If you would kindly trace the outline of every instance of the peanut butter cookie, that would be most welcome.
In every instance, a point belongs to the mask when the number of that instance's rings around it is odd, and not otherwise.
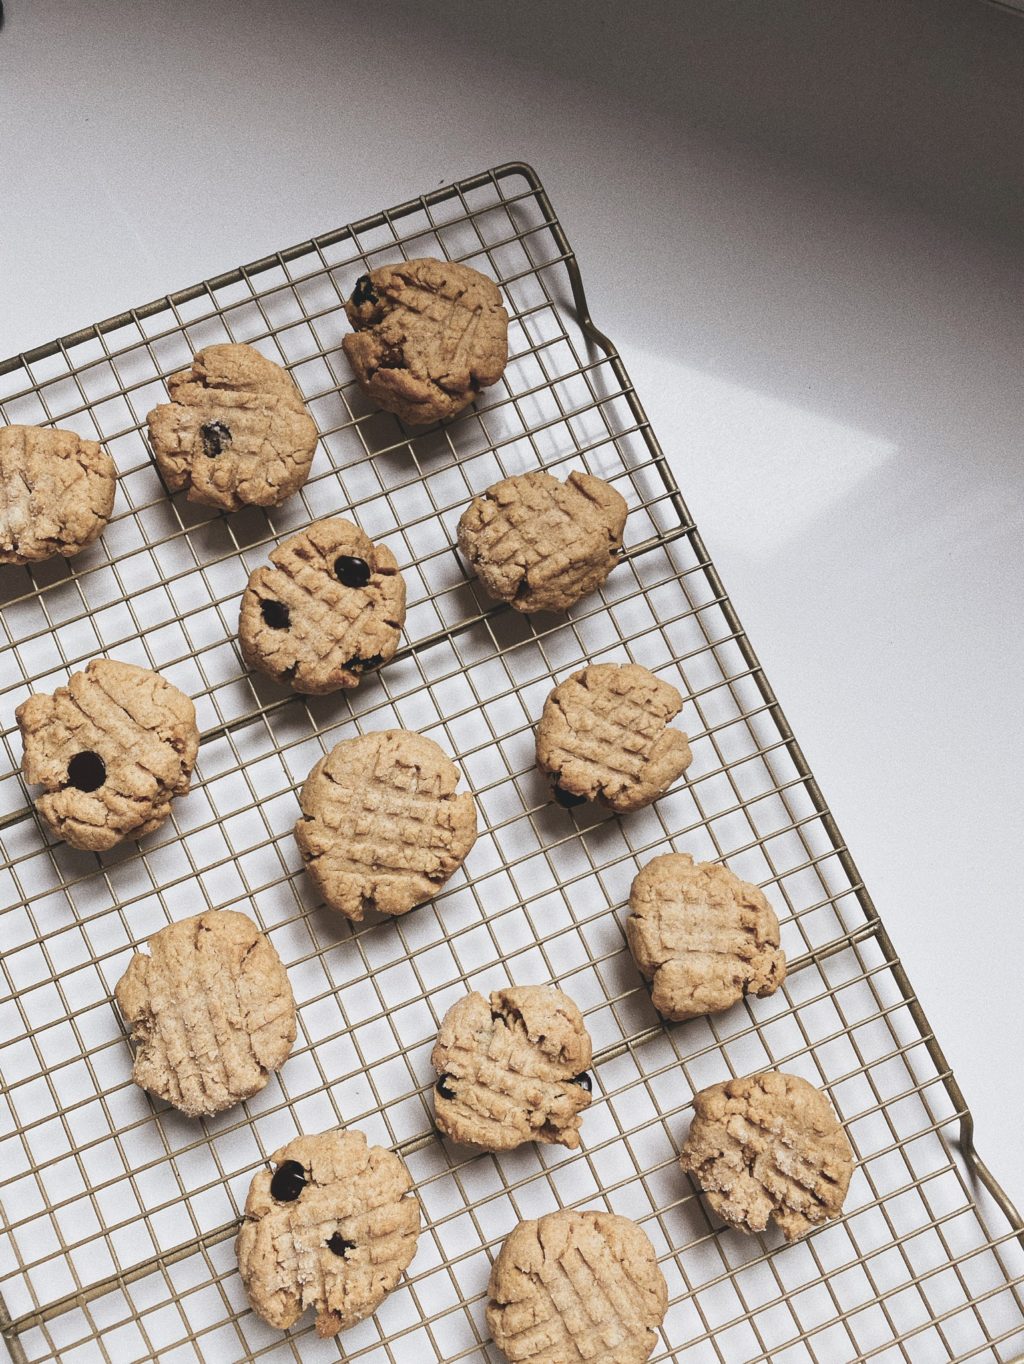
[[[414,426],[452,417],[469,404],[477,393],[498,380],[506,367],[508,315],[495,282],[468,266],[427,258],[384,265],[359,278],[345,308],[354,333],[344,337],[342,345],[361,387],[373,401]]]

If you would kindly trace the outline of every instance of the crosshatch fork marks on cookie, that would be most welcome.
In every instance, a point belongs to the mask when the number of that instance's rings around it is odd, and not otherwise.
[[[0,720],[5,750],[0,778],[0,1018],[3,1334],[17,1360],[309,1359],[312,1325],[280,1335],[259,1326],[242,1298],[231,1246],[252,1173],[293,1133],[347,1124],[403,1154],[424,1207],[419,1256],[378,1314],[330,1346],[352,1359],[479,1361],[488,1358],[483,1313],[489,1265],[514,1222],[566,1206],[604,1208],[638,1218],[668,1279],[670,1306],[653,1358],[708,1361],[1010,1360],[1022,1350],[1020,1219],[974,1154],[971,1116],[674,484],[617,352],[590,321],[575,256],[533,171],[514,165],[475,176],[0,364],[3,420],[54,423],[104,441],[121,473],[116,513],[100,542],[74,560],[0,571]],[[291,1058],[258,1098],[207,1123],[189,1123],[139,1096],[110,994],[133,948],[167,922],[226,906],[243,908],[269,933],[290,972],[300,1024]],[[195,700],[203,738],[192,789],[159,833],[99,858],[46,843],[29,810],[10,721],[16,703],[103,652],[159,670]],[[396,921],[348,926],[318,907],[293,847],[298,788],[312,765],[341,738],[391,726],[423,731],[454,757],[476,799],[482,833],[464,868],[434,900]],[[444,1011],[467,992],[552,980],[578,1002],[594,1041],[593,1102],[583,1116],[581,1149],[464,1157],[432,1132],[430,1051]],[[241,590],[272,546],[311,521],[340,513],[393,550],[410,587],[404,644],[391,662],[345,697],[297,698],[242,669],[233,641]],[[858,1160],[844,1218],[794,1247],[722,1231],[676,1163],[699,1088],[771,1065],[800,1073],[824,1089],[846,1123]],[[471,263],[499,280],[511,320],[507,374],[451,424],[414,434],[364,401],[341,354],[343,300],[368,267],[432,253]],[[322,434],[308,484],[280,509],[222,516],[165,494],[142,437],[146,412],[166,397],[163,381],[207,343],[253,342],[291,372]],[[721,861],[764,889],[779,915],[790,977],[777,994],[686,1024],[662,1024],[629,957],[623,930],[630,883],[640,865],[671,849]],[[491,603],[454,552],[457,522],[469,501],[501,478],[539,469],[601,476],[627,499],[626,552],[602,588],[562,617],[524,616]],[[599,809],[558,809],[533,763],[533,726],[552,685],[591,661],[639,662],[680,689],[694,763],[655,805],[619,819]]]

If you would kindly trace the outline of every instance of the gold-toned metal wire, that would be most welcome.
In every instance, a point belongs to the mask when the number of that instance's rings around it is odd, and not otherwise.
[[[670,1286],[670,1305],[655,1361],[1008,1361],[1024,1351],[1024,1232],[1019,1214],[974,1151],[971,1115],[696,530],[616,350],[590,319],[576,258],[535,172],[515,163],[472,177],[0,364],[2,420],[62,424],[104,441],[120,468],[117,511],[100,543],[73,560],[0,571],[0,944],[0,1172],[0,1326],[15,1361],[435,1360],[495,1359],[483,1317],[489,1264],[515,1221],[565,1205],[602,1206],[635,1217],[652,1238]],[[286,1139],[337,1124],[358,1126],[408,1160],[424,1210],[424,1234],[407,1278],[373,1318],[334,1341],[268,1329],[246,1308],[231,1245],[251,1174]],[[286,961],[299,1009],[295,1052],[261,1095],[215,1120],[192,1123],[137,1091],[111,990],[133,949],[168,920],[231,904],[256,915]],[[427,732],[456,757],[476,798],[483,832],[464,869],[433,902],[398,920],[350,926],[317,905],[292,842],[297,787],[315,760],[341,737],[394,724]],[[158,834],[99,856],[54,844],[36,820],[20,772],[13,708],[102,653],[156,668],[195,698],[203,735],[193,790]],[[551,980],[579,1000],[595,1042],[594,1095],[578,1153],[530,1147],[498,1156],[466,1154],[432,1131],[429,1052],[441,1015],[467,989]],[[300,699],[246,672],[236,649],[237,603],[249,572],[281,536],[319,516],[342,513],[394,549],[410,589],[404,648],[390,665],[346,696]],[[849,1131],[859,1162],[843,1218],[794,1246],[720,1230],[676,1162],[694,1092],[708,1082],[770,1066],[792,1068],[826,1089]],[[343,300],[365,268],[400,255],[443,255],[475,264],[500,280],[512,318],[505,379],[448,426],[415,433],[364,401],[342,357]],[[323,433],[310,482],[285,507],[221,516],[165,494],[144,443],[145,412],[165,396],[164,379],[205,343],[248,340],[289,367]],[[791,971],[779,994],[682,1026],[659,1021],[624,945],[623,908],[637,866],[670,847],[726,861],[777,905]],[[452,548],[461,509],[498,476],[535,468],[584,468],[611,481],[628,500],[627,554],[602,590],[563,617],[524,617],[485,600]],[[552,683],[590,659],[637,660],[681,687],[695,763],[656,805],[626,817],[554,806],[533,763],[533,726]]]

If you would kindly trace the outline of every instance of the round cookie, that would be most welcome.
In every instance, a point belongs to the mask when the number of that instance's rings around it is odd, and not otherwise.
[[[196,353],[191,368],[171,375],[167,382],[171,402],[157,406],[148,415],[149,440],[161,474],[171,492],[187,489],[188,500],[232,512],[246,505],[273,506],[282,503],[305,483],[311,467],[318,432],[292,379],[284,369],[247,344],[215,344]]]
[[[19,425],[0,427],[0,563],[24,564],[41,561],[59,555],[69,559],[96,540],[106,525],[113,507],[117,472],[112,460],[99,444],[65,430]]]
[[[24,744],[22,768],[26,783],[43,785],[46,793],[35,799],[36,810],[55,836],[80,849],[105,851],[129,837],[138,838],[157,829],[168,816],[172,797],[187,793],[199,742],[192,700],[155,672],[115,660],[96,658],[51,695],[38,693],[25,700],[15,711]]]
[[[680,691],[637,664],[594,664],[577,672],[555,687],[547,698],[535,738],[538,767],[554,779],[556,800],[566,807],[594,799],[618,812],[628,812],[650,804],[689,766],[692,757],[686,735],[668,724],[683,707]]]
[[[236,1245],[240,1273],[252,1307],[269,1325],[286,1330],[309,1308],[315,1309],[317,1335],[326,1338],[369,1317],[395,1286],[415,1255],[421,1215],[407,1168],[397,1154],[380,1147],[368,1147],[364,1133],[351,1129],[294,1138],[269,1158],[275,1170],[260,1170],[252,1180]]]
[[[258,567],[250,577],[240,608],[239,641],[246,664],[303,694],[322,694],[356,687],[364,673],[376,669],[395,655],[405,614],[406,589],[393,554],[386,546],[374,545],[360,529],[345,519],[320,520],[281,544],[270,554],[271,566]]]
[[[780,929],[776,914],[759,888],[741,880],[723,864],[698,863],[687,853],[670,853],[652,859],[632,882],[626,928],[631,951],[642,974],[653,983],[652,998],[655,1008],[665,1017],[677,1022],[726,1009],[749,993],[762,997],[775,993],[786,977],[786,960],[780,948]]]
[[[592,1043],[577,1005],[554,987],[532,986],[492,991],[489,1001],[476,991],[454,1004],[444,1017],[430,1061],[440,1077],[435,1087],[435,1118],[438,1128],[453,1140],[493,1151],[509,1150],[530,1141],[561,1144],[571,1149],[578,1148],[582,1112],[591,1102]]]
[[[162,928],[147,941],[148,953],[136,952],[114,991],[136,1047],[133,1074],[134,1083],[192,1117],[214,1115],[261,1091],[287,1058],[296,1037],[295,1003],[285,970],[271,942],[247,915],[233,911],[210,911]]]
[[[563,1210],[518,1225],[506,1239],[491,1269],[486,1319],[493,1338],[511,1364],[578,1364],[581,1359],[610,1364],[643,1364],[653,1352],[667,1308],[668,1289],[648,1236],[630,1219],[614,1214]]]
[[[458,524],[458,545],[492,598],[510,603],[517,611],[564,610],[601,585],[617,562],[627,515],[627,505],[619,493],[602,479],[574,470],[563,483],[548,473],[536,472],[506,478],[475,497]]]
[[[746,1232],[763,1232],[772,1218],[790,1242],[841,1212],[853,1171],[854,1158],[850,1143],[826,1095],[799,1076],[771,1071],[710,1086],[696,1095],[694,1119],[680,1156],[681,1167],[696,1178],[714,1211],[728,1224]]]
[[[344,308],[355,333],[343,337],[343,348],[363,391],[383,408],[415,426],[451,417],[468,405],[477,393],[500,378],[508,359],[508,317],[495,281],[469,267],[424,257],[379,267],[359,278]]]
[[[473,846],[478,828],[472,795],[454,792],[460,775],[455,765],[431,739],[397,728],[342,741],[313,767],[300,793],[301,817],[295,827],[296,840],[311,876],[326,903],[352,920],[360,920],[367,908],[398,916],[433,896],[447,882]]]

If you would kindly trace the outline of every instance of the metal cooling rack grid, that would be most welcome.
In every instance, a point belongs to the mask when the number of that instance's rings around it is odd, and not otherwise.
[[[1007,1360],[1024,1347],[1020,1220],[972,1152],[969,1114],[680,499],[617,354],[590,322],[574,257],[534,172],[510,165],[453,186],[0,365],[3,420],[65,423],[105,441],[121,471],[118,512],[100,543],[71,562],[3,572],[0,698],[5,771],[0,772],[0,932],[3,940],[0,1284],[6,1339],[16,1360],[497,1359],[482,1316],[489,1262],[515,1220],[567,1204],[606,1206],[637,1218],[654,1240],[672,1298],[656,1360]],[[332,1341],[267,1329],[245,1306],[230,1244],[253,1169],[291,1135],[344,1122],[403,1153],[416,1179],[426,1221],[412,1272],[372,1319]],[[128,1050],[110,995],[133,947],[171,919],[235,903],[256,914],[286,962],[299,1006],[299,1039],[285,1069],[251,1103],[199,1125],[153,1104],[130,1083]],[[434,902],[401,919],[353,928],[314,904],[294,847],[295,790],[316,758],[342,736],[395,723],[427,732],[457,757],[477,799],[483,831],[464,869]],[[203,735],[193,791],[156,835],[98,858],[47,842],[31,813],[11,724],[15,704],[103,651],[158,669],[195,698]],[[543,1149],[469,1157],[431,1131],[429,1052],[440,1015],[466,989],[553,979],[580,1001],[595,1042],[595,1093],[579,1154]],[[237,602],[250,570],[276,540],[313,517],[342,512],[394,549],[410,587],[406,645],[395,662],[352,695],[303,701],[245,673],[235,649]],[[716,1230],[675,1162],[694,1089],[766,1065],[789,1066],[829,1090],[860,1159],[844,1218],[795,1246]],[[512,309],[512,359],[504,380],[454,423],[416,436],[366,404],[341,357],[342,303],[358,273],[401,252],[465,258],[499,278]],[[292,369],[323,434],[310,483],[284,508],[219,517],[164,494],[140,431],[166,377],[204,343],[248,339]],[[621,913],[636,866],[672,846],[727,861],[775,901],[792,969],[784,990],[715,1018],[667,1027],[657,1019],[625,948]],[[630,504],[627,562],[568,618],[522,618],[479,597],[452,550],[456,520],[471,496],[505,473],[581,466],[614,482]],[[680,685],[695,758],[685,780],[652,807],[624,819],[552,806],[533,764],[532,727],[551,684],[590,658],[634,658]],[[986,1180],[1002,1211],[983,1207],[974,1172]],[[948,1141],[958,1125],[967,1159]]]

